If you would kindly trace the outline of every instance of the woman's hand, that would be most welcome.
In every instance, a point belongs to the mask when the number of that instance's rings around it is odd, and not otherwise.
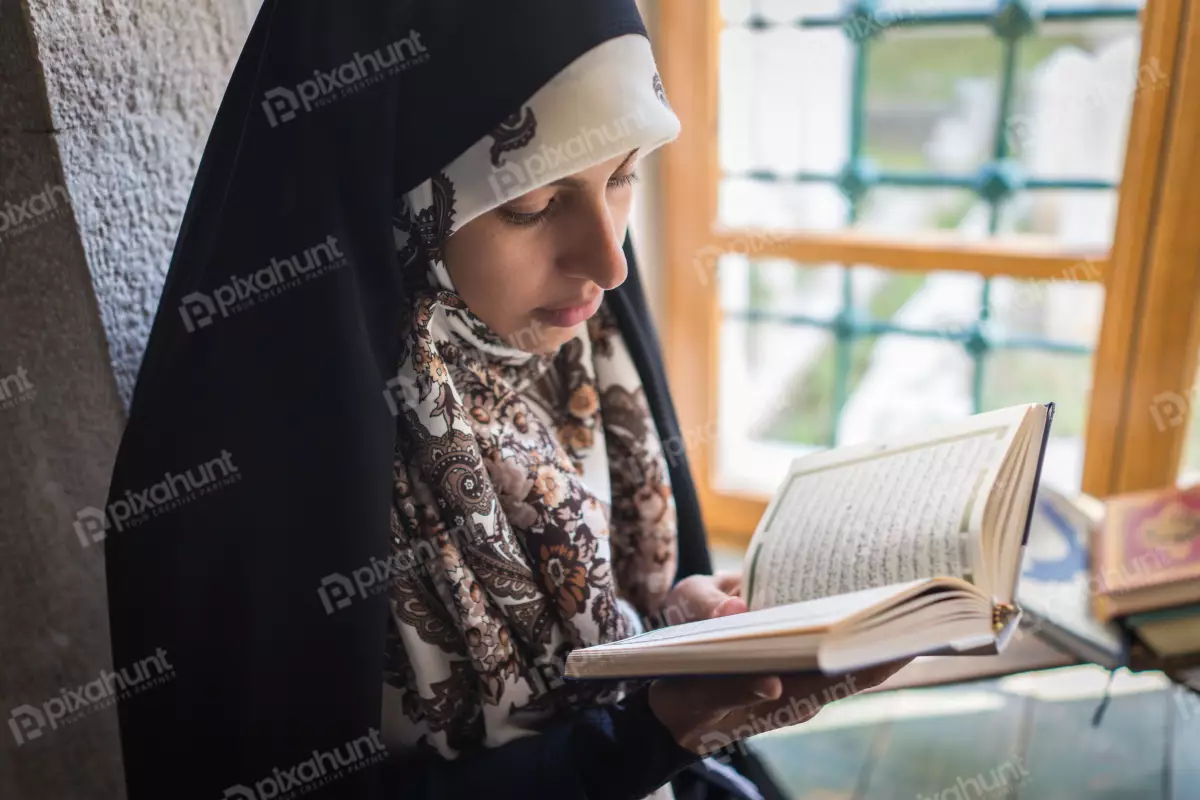
[[[833,678],[810,672],[775,675],[715,677],[682,677],[655,680],[649,687],[650,708],[682,747],[700,754],[710,753],[758,733],[805,722],[815,716],[825,704],[881,684],[911,660],[908,659]],[[674,609],[682,618],[664,620],[667,625],[747,611],[746,602],[740,596],[740,574],[722,573],[716,576],[698,575],[683,579],[673,588],[664,605],[664,617]]]
[[[812,718],[829,702],[847,697],[880,684],[908,663],[908,659],[833,678],[814,673],[795,673],[779,675],[715,677],[682,677],[655,680],[650,686],[649,703],[653,712],[671,733],[678,745],[699,754],[708,754],[759,733],[805,722]]]
[[[659,626],[669,626],[734,613],[740,613],[747,610],[746,602],[740,597],[741,573],[724,570],[714,575],[690,575],[675,584],[667,595],[657,615]]]

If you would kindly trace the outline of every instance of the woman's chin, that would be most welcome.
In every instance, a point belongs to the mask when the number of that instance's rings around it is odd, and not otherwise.
[[[576,336],[582,323],[569,327],[564,327],[544,324],[536,321],[503,338],[516,348],[531,353],[542,355],[547,355],[555,353],[567,342]]]
[[[576,326],[571,329],[556,329],[546,334],[531,351],[543,355],[549,355],[556,352],[576,335],[580,326]]]

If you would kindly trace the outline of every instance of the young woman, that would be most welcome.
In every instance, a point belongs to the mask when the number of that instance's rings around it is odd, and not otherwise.
[[[679,132],[633,0],[531,0],[493,3],[267,0],[217,116],[186,214],[139,378],[109,497],[106,544],[115,668],[155,655],[171,668],[163,679],[123,694],[119,715],[130,798],[647,797],[759,797],[750,781],[704,753],[762,728],[796,697],[818,697],[828,682],[804,676],[699,678],[602,684],[562,680],[563,661],[572,649],[623,638],[650,625],[745,611],[736,575],[712,576],[686,460],[667,457],[663,442],[679,436],[656,343],[626,236],[637,163]],[[887,677],[885,669],[848,685],[861,689]]]

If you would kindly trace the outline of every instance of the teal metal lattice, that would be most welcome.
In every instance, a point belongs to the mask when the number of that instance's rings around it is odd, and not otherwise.
[[[767,170],[724,173],[724,177],[762,181],[821,182],[836,185],[848,202],[848,225],[856,223],[863,198],[876,186],[959,188],[970,190],[989,205],[989,231],[993,236],[998,230],[1001,205],[1022,190],[1114,190],[1115,184],[1104,180],[1050,179],[1027,176],[1021,163],[1011,157],[1007,132],[1011,117],[1019,48],[1023,41],[1037,34],[1041,23],[1111,19],[1136,20],[1141,10],[1136,6],[1038,8],[1027,0],[999,0],[990,11],[894,12],[880,10],[875,0],[855,0],[840,15],[800,17],[786,22],[769,19],[756,11],[737,24],[758,32],[781,26],[804,28],[839,28],[854,49],[848,161],[837,173],[803,172],[785,175]],[[957,25],[983,27],[1000,39],[1003,48],[1001,86],[992,157],[975,174],[956,175],[927,172],[884,170],[863,155],[864,93],[867,77],[867,55],[872,42],[896,28]],[[981,411],[985,360],[989,352],[1001,349],[1020,349],[1089,356],[1093,349],[1076,344],[1030,337],[998,336],[989,324],[991,301],[991,278],[983,279],[978,318],[970,325],[954,330],[917,329],[869,317],[853,302],[851,267],[842,268],[841,309],[831,320],[759,309],[727,312],[727,316],[751,322],[767,322],[817,327],[830,331],[836,339],[833,415],[829,445],[836,444],[837,422],[847,398],[852,342],[861,337],[891,334],[960,342],[973,363],[972,399],[975,412]]]

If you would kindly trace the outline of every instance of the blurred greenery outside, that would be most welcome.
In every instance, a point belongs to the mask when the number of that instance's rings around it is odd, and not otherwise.
[[[834,389],[838,346],[831,335],[830,343],[804,372],[796,378],[789,392],[788,410],[767,421],[759,434],[762,438],[810,444],[822,445],[830,441],[835,418]],[[914,295],[924,282],[924,274],[897,272],[889,276],[872,298],[866,310],[869,319],[888,320]],[[849,370],[846,383],[847,397],[854,392],[866,371],[877,336],[858,336],[850,340]],[[752,265],[751,275],[758,273]]]
[[[965,78],[987,78],[999,80],[1002,70],[1003,44],[985,28],[950,28],[942,27],[891,31],[868,45],[867,100],[908,101],[918,98],[924,102],[944,104],[953,99],[957,82]],[[1038,35],[1024,38],[1017,45],[1017,78],[1027,77],[1046,59],[1062,47],[1072,46],[1087,50],[1089,46],[1087,36],[1060,33],[1051,35]]]
[[[950,110],[959,80],[975,78],[993,81],[998,98],[1003,60],[1003,44],[985,28],[942,30],[893,31],[869,44],[865,87],[865,123],[863,151],[880,169],[916,172],[932,168],[920,144],[905,145],[873,138],[870,122],[872,112],[878,108],[927,106],[932,115]],[[1033,398],[1053,398],[1060,402],[1054,428],[1056,437],[1082,437],[1092,370],[1092,358],[1025,349],[992,351],[983,358],[983,411],[1029,401]],[[832,333],[820,354],[792,381],[784,411],[762,422],[754,437],[820,446],[829,443],[835,423],[834,390],[838,343]],[[1088,39],[1081,35],[1058,34],[1023,38],[1018,47],[1013,113],[1020,111],[1024,84],[1040,64],[1064,46],[1090,50]],[[925,275],[898,271],[889,275],[861,313],[871,320],[888,321],[923,286]],[[980,199],[965,191],[936,205],[929,222],[938,229],[956,229]],[[866,372],[878,335],[851,337],[846,397],[852,396]],[[769,307],[771,290],[762,279],[757,264],[751,263],[748,273],[751,308]],[[1200,466],[1200,423],[1193,422],[1192,460]],[[814,275],[814,271],[797,267],[794,287],[799,291]],[[1016,231],[1028,230],[1028,222],[1019,219]],[[948,192],[944,189],[910,189],[914,192]]]

